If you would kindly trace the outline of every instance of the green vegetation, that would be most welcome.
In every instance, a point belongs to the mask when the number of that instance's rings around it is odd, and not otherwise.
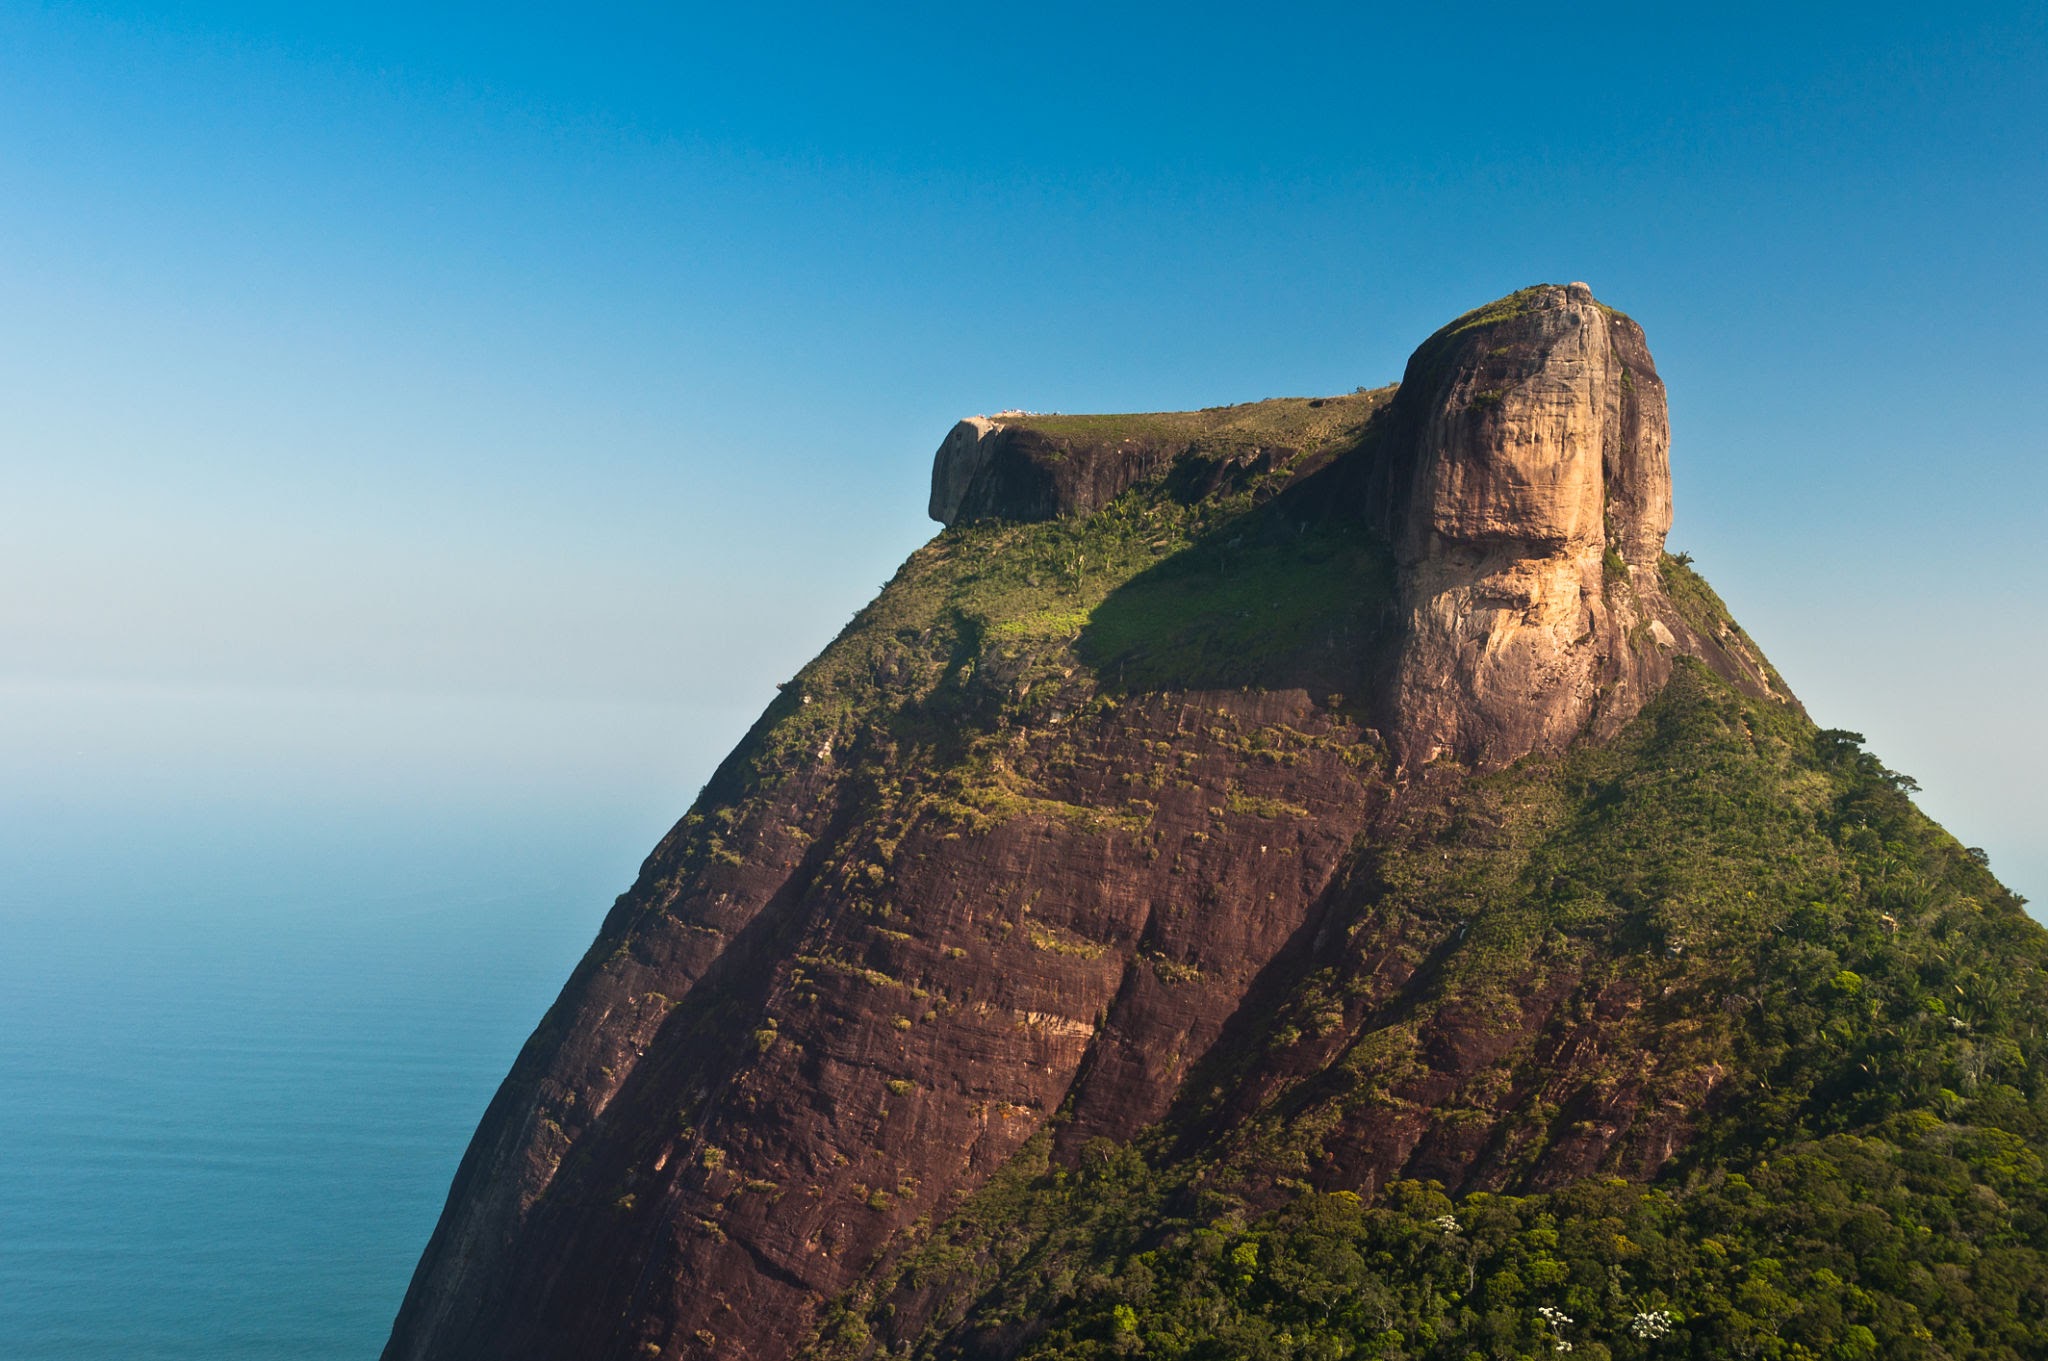
[[[1503,1358],[1558,1354],[1600,1358],[2022,1358],[2048,1355],[2048,937],[1970,853],[1911,806],[1911,782],[1865,752],[1854,734],[1816,729],[1791,707],[1750,700],[1691,663],[1616,741],[1474,782],[1463,796],[1362,855],[1356,955],[1303,976],[1250,1050],[1190,1078],[1198,1099],[1132,1145],[1093,1143],[1067,1168],[1035,1146],[870,1294],[843,1302],[817,1352],[847,1355],[878,1341],[890,1355],[947,1356],[962,1337],[1001,1337],[1032,1358]],[[1449,1014],[1518,1016],[1549,978],[1578,980],[1562,1011],[1619,994],[1655,1000],[1607,1031],[1618,1052],[1584,1073],[1590,1091],[1643,1083],[1646,1107],[1690,1094],[1696,1137],[1646,1184],[1596,1172],[1556,1189],[1449,1194],[1432,1181],[1394,1181],[1369,1201],[1318,1180],[1332,1132],[1403,1113],[1420,1034]],[[1434,1119],[1495,1121],[1526,1145],[1502,1161],[1498,1186],[1580,1131],[1569,1108],[1503,1094],[1541,1089],[1547,1066],[1526,1046],[1446,1102]],[[1422,924],[1442,966],[1390,1004],[1360,998],[1394,923]],[[1306,1074],[1255,1109],[1231,1114],[1232,1062]],[[897,1338],[889,1329],[890,1301],[908,1290],[940,1300],[932,1328]],[[1697,1100],[1700,1076],[1713,1075],[1714,1100]]]
[[[1278,444],[1305,449],[1325,444],[1361,430],[1366,420],[1392,396],[1392,386],[1327,397],[1272,399],[1186,412],[1080,415],[1031,415],[1024,422],[1047,435],[1100,442],[1135,441],[1194,444],[1207,451],[1220,452],[1259,445]]]
[[[1563,1352],[1590,1358],[1725,1357],[1829,1358],[2036,1357],[2045,1345],[2040,1160],[2012,1167],[2013,1140],[1918,1129],[1901,1120],[1870,1137],[1819,1140],[1750,1172],[1708,1174],[1674,1190],[1605,1177],[1544,1196],[1473,1195],[1454,1202],[1432,1184],[1395,1182],[1369,1207],[1349,1192],[1307,1193],[1249,1225],[1227,1219],[1181,1227],[1072,1274],[1072,1286],[1028,1356],[1070,1358],[1134,1355],[1177,1358],[1524,1357]],[[1107,1156],[1069,1179],[1067,1199],[1148,1206],[1145,1172]]]
[[[1109,711],[1123,694],[1154,689],[1306,688],[1319,696],[1348,692],[1357,682],[1393,577],[1385,547],[1355,520],[1291,515],[1285,490],[1298,476],[1292,464],[1255,473],[1232,491],[1186,500],[1167,477],[1131,490],[1092,516],[1025,524],[990,522],[949,528],[916,552],[822,654],[788,683],[676,832],[683,849],[667,879],[680,884],[704,864],[739,863],[727,842],[781,783],[830,761],[853,767],[865,786],[859,799],[892,844],[917,817],[937,817],[968,833],[1023,814],[1069,818],[1138,832],[1149,818],[1147,805],[1101,809],[1060,803],[1011,762],[1011,735]],[[1197,460],[1260,441],[1314,452],[1355,439],[1391,388],[1338,397],[1278,400],[1196,412],[1137,417],[1032,417],[1034,428],[1095,438],[1147,430],[1186,439]],[[855,881],[880,869],[848,865],[848,890],[886,911],[883,883]]]
[[[1475,330],[1491,327],[1525,314],[1530,311],[1536,295],[1550,285],[1534,285],[1516,291],[1463,314],[1439,330],[1431,339],[1447,341]]]
[[[2004,1361],[2048,1355],[2048,938],[1972,854],[1912,807],[1911,781],[1789,704],[1748,697],[1691,661],[1615,740],[1476,780],[1445,772],[1442,798],[1418,798],[1354,849],[1315,957],[1293,962],[1184,1081],[1180,1106],[1134,1141],[1054,1154],[1045,1135],[928,1236],[920,1224],[887,1275],[837,1303],[812,1355],[1264,1358],[1652,1357]],[[780,782],[832,768],[865,821],[818,870],[885,932],[896,848],[919,819],[963,837],[1010,818],[1076,820],[1144,844],[1154,788],[1178,775],[1169,744],[1110,801],[1070,803],[1047,775],[1074,754],[1060,735],[1160,691],[1298,687],[1336,707],[1368,681],[1394,578],[1387,550],[1349,519],[1302,514],[1281,468],[1232,493],[1186,502],[1165,481],[1136,488],[1088,519],[953,527],[919,551],[819,659],[795,677],[680,830],[679,877],[729,854],[724,842]],[[1448,1190],[1419,1173],[1378,1186],[1345,1183],[1346,1148],[1401,1127],[1412,1141],[1476,1140],[1475,1179]],[[1323,419],[1303,402],[1180,417],[1044,418],[1093,437],[1235,437],[1231,422]],[[1686,625],[1736,650],[1755,650],[1685,558],[1664,557],[1656,576]],[[817,954],[792,981],[834,973],[924,1002],[918,988],[849,957]],[[1287,762],[1308,737],[1283,727],[1227,734],[1247,762]],[[1101,944],[1027,918],[1021,939],[1050,954],[1094,958]],[[1217,802],[1282,828],[1304,810],[1237,789]],[[1143,957],[1169,988],[1198,982],[1193,967]],[[1485,326],[1511,299],[1453,324]]]
[[[1100,943],[1032,920],[1026,924],[1026,938],[1035,949],[1081,958],[1096,958],[1105,953],[1107,947]]]
[[[1685,553],[1674,555],[1666,553],[1659,563],[1660,580],[1681,616],[1704,636],[1727,638],[1732,636],[1739,649],[1754,657],[1772,686],[1781,694],[1788,692],[1788,687],[1775,669],[1749,642],[1725,605],[1704,579],[1692,569],[1692,556]]]
[[[1391,599],[1393,568],[1384,547],[1355,522],[1335,521],[1302,526],[1267,508],[1245,514],[1190,543],[1186,549],[1135,577],[1097,606],[1079,640],[1079,653],[1113,688],[1307,688],[1317,692],[1348,684],[1355,678],[1331,661],[1351,658],[1372,630],[1379,610]]]
[[[1520,290],[1464,314],[1443,327],[1417,348],[1411,359],[1404,381],[1421,384],[1421,392],[1433,392],[1435,380],[1447,359],[1462,338],[1475,331],[1493,327],[1529,312],[1537,293],[1546,286],[1539,285]]]
[[[1701,633],[1711,636],[1732,625],[1732,618],[1726,606],[1703,578],[1691,568],[1692,559],[1689,554],[1667,555],[1660,561],[1660,578],[1667,594],[1685,620]]]

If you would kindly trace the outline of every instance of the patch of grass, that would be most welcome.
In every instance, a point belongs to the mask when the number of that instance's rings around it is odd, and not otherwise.
[[[1361,429],[1369,416],[1389,399],[1394,388],[1387,386],[1346,394],[1313,398],[1279,398],[1185,412],[1078,415],[1034,414],[1004,420],[1055,437],[1104,444],[1129,440],[1160,444],[1181,443],[1218,452],[1258,445],[1280,445],[1307,451]]]
[[[1493,326],[1526,314],[1531,310],[1538,295],[1556,285],[1533,285],[1513,292],[1461,315],[1439,331],[1440,335],[1458,336],[1474,330]]]
[[[1747,640],[1747,636],[1724,603],[1702,576],[1693,569],[1691,555],[1666,553],[1659,559],[1659,580],[1683,619],[1707,638],[1722,638],[1732,634],[1740,645],[1738,651],[1747,652],[1762,670],[1774,691],[1781,695],[1790,694],[1789,688],[1769,660]]]
[[[1689,556],[1664,553],[1658,563],[1660,583],[1683,619],[1706,637],[1716,637],[1732,620],[1732,616],[1724,603],[1703,578],[1692,568]]]
[[[1038,611],[1018,618],[1004,619],[988,627],[987,636],[1000,639],[1073,639],[1090,623],[1092,617],[1089,611],[1055,609]]]
[[[1240,790],[1232,789],[1227,798],[1227,808],[1234,814],[1256,817],[1269,820],[1288,818],[1307,818],[1311,814],[1306,808],[1277,799],[1247,794]]]
[[[1089,959],[1097,958],[1106,952],[1107,945],[1032,919],[1026,922],[1026,937],[1032,947],[1039,950],[1073,957]]]
[[[1394,570],[1387,548],[1360,524],[1335,519],[1305,524],[1291,520],[1277,503],[1248,511],[1207,531],[1181,552],[1136,575],[1097,605],[1079,641],[1079,653],[1113,689],[1303,687],[1316,694],[1355,681],[1354,659],[1376,632],[1381,612],[1392,599]]]

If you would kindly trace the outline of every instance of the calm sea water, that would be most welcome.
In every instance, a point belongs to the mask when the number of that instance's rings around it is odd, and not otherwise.
[[[17,1361],[154,1358],[223,1361],[375,1357],[482,1107],[656,829],[610,815],[453,829],[420,808],[385,817],[285,809],[231,816],[219,809],[156,817],[140,828],[72,808],[0,833],[0,1352]]]

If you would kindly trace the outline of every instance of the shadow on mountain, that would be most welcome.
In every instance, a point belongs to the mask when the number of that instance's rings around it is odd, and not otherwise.
[[[1354,479],[1342,459],[1198,538],[1193,544],[1127,581],[1103,600],[1076,642],[1079,653],[1110,693],[1170,689],[1304,689],[1316,697],[1353,693],[1363,684],[1387,626],[1394,585],[1394,564],[1385,543],[1359,517],[1335,512],[1335,495]]]

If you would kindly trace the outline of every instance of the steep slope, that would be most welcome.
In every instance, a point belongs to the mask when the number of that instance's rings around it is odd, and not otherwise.
[[[2008,1237],[2039,1232],[2035,1194],[1979,1168],[1961,1116],[2012,1139],[2004,1161],[2037,1170],[2042,936],[1974,859],[1911,809],[1894,778],[1841,735],[1817,732],[1699,578],[1661,551],[1670,502],[1663,394],[1639,328],[1577,286],[1530,289],[1459,319],[1419,348],[1399,389],[1154,416],[977,418],[949,434],[934,468],[932,513],[949,524],[778,698],[624,894],[484,1117],[394,1328],[388,1358],[1012,1354],[1152,1350],[1174,1354],[1377,1355],[1532,1345],[1548,1336],[1504,1283],[1554,1275],[1500,1264],[1560,1196],[1609,1194],[1607,1216],[1709,1214],[1709,1199],[1650,1200],[1792,1148],[1929,1118],[1969,1185],[1998,1199]],[[1314,1291],[1356,1292],[1324,1259],[1369,1263],[1375,1328],[1288,1318]],[[1414,1245],[1436,1215],[1456,1213],[1465,1287]],[[1599,1318],[1626,1348],[1622,1301],[1556,1289]],[[1323,1265],[1275,1279],[1253,1267],[1296,1243]],[[1566,1273],[1629,1263],[1549,1254]]]
[[[1170,1117],[1127,1142],[1096,1141],[1068,1154],[1038,1143],[879,1280],[847,1294],[807,1356],[1524,1357],[1566,1341],[1585,1356],[2024,1358],[2048,1354],[2048,1096],[2041,1081],[2048,939],[1972,855],[1910,807],[1904,782],[1839,732],[1816,730],[1791,709],[1759,703],[1685,662],[1657,699],[1613,741],[1481,778],[1376,828],[1305,959],[1191,1077]]]

